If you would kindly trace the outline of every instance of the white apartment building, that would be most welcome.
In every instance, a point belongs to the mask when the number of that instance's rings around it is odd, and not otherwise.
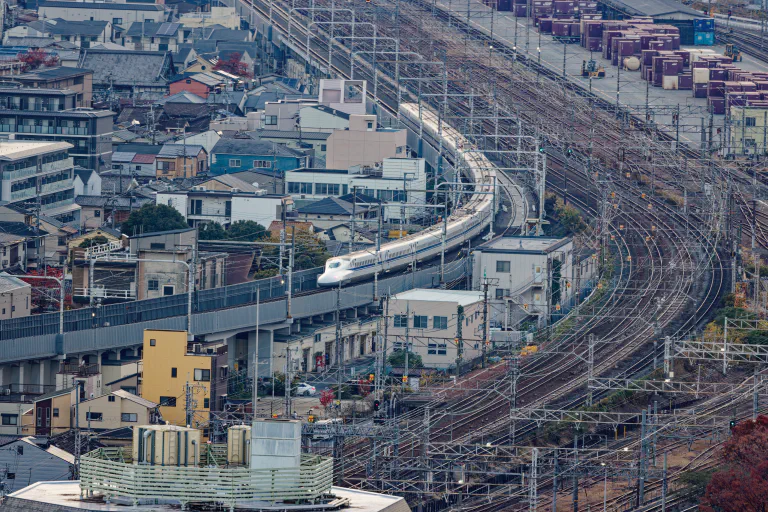
[[[179,15],[179,22],[186,28],[200,28],[209,27],[213,25],[220,25],[233,30],[239,30],[241,27],[241,18],[237,13],[235,7],[211,7],[210,12],[190,12]]]
[[[301,169],[285,172],[287,192],[296,200],[317,200],[332,196],[351,194],[356,186],[359,193],[367,195],[389,203],[425,204],[427,182],[425,160],[417,158],[385,158],[379,166],[354,166],[346,170],[329,169]],[[384,207],[384,222],[404,223],[413,218],[424,214],[426,209],[415,207],[402,207],[397,204]]]
[[[349,128],[345,130],[334,130],[328,138],[327,143],[326,167],[332,169],[347,169],[354,165],[373,166],[384,159],[396,157],[402,158],[407,157],[407,130],[401,130],[389,128],[377,128],[376,115],[351,115],[349,119]]]
[[[591,287],[591,282],[596,273],[596,260],[592,258],[576,258],[572,238],[516,237],[503,237],[481,245],[474,249],[473,272],[473,289],[481,290],[485,278],[489,283],[489,295],[495,302],[493,309],[494,324],[503,328],[513,326],[526,317],[534,317],[539,326],[547,325],[551,315],[566,311],[577,292]]]
[[[268,194],[263,189],[256,192],[247,192],[211,190],[203,186],[199,186],[187,191],[167,192],[158,192],[156,196],[156,204],[165,204],[174,208],[181,213],[191,226],[196,226],[206,222],[216,222],[225,226],[241,220],[245,221],[249,220],[257,222],[266,227],[273,221],[282,219],[284,213],[292,211],[293,207],[293,202],[290,196]]]
[[[483,325],[483,293],[476,291],[414,289],[392,296],[389,301],[388,335],[390,345],[395,349],[402,349],[408,344],[411,352],[420,355],[425,367],[444,369],[456,366],[459,343],[461,347],[463,364],[482,355]]]
[[[328,79],[320,79],[319,98],[319,103],[333,109],[341,111],[351,115],[363,115],[367,113],[366,108],[367,97],[366,96],[367,82],[362,80]]]

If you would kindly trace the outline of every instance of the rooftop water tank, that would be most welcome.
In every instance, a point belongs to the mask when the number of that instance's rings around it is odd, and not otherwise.
[[[250,462],[251,454],[251,435],[252,427],[248,425],[236,425],[228,428],[227,445],[227,460],[230,465],[243,465],[247,466]]]
[[[193,466],[198,465],[200,459],[201,435],[200,430],[172,425],[147,425],[135,427],[133,433],[133,462],[140,464],[171,466]]]

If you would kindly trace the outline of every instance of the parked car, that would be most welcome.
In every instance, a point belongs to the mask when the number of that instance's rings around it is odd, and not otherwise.
[[[315,387],[307,383],[299,383],[296,388],[296,396],[312,396],[316,395],[317,391]]]

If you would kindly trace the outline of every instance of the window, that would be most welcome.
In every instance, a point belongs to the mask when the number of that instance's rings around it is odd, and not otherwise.
[[[161,242],[157,243],[150,243],[150,249],[155,250],[164,250],[167,248],[166,247],[165,243]]]
[[[18,415],[14,414],[2,414],[2,425],[7,426],[19,425],[18,424]]]
[[[40,407],[37,408],[36,422],[36,426],[38,427],[42,426],[42,421],[43,409]]]
[[[510,261],[497,261],[496,264],[496,271],[498,272],[509,273],[511,268]]]
[[[176,407],[176,397],[162,396],[160,396],[160,404],[161,406],[170,407]]]
[[[194,372],[194,380],[197,381],[210,381],[210,370],[206,369],[195,369]]]
[[[435,343],[429,343],[428,345],[428,349],[427,353],[430,355],[436,355],[437,353],[437,344]]]
[[[163,296],[170,296],[174,295],[174,286],[172,285],[164,285],[163,288]]]
[[[441,316],[434,316],[433,319],[433,328],[436,329],[447,329],[448,324],[447,319],[447,317]]]
[[[205,409],[209,409],[210,407],[210,399],[208,398],[204,398],[203,402],[203,406]]]
[[[321,342],[322,340],[322,335],[319,333],[318,333],[314,335],[314,341],[317,342]]]
[[[136,422],[138,421],[138,417],[137,413],[121,413],[121,421],[124,422]]]
[[[232,201],[226,201],[225,204],[225,216],[227,217],[231,217],[232,213]]]
[[[265,116],[265,125],[277,125],[278,123],[278,117],[276,116],[272,116],[269,115]]]
[[[497,288],[495,291],[495,295],[496,299],[501,299],[510,295],[510,291],[509,289]]]
[[[46,420],[46,427],[50,427],[51,423],[51,408],[47,406],[45,414]]]
[[[116,397],[113,395],[109,395],[108,398],[108,402],[114,402],[116,401]]]
[[[59,408],[53,408],[53,417],[59,417]]]
[[[367,121],[367,128],[368,130],[372,130],[373,128],[373,122],[369,121],[368,123]]]
[[[99,422],[103,420],[103,413],[99,412],[86,412],[86,421],[99,421]]]
[[[156,339],[150,339],[150,346],[156,346]]]
[[[159,281],[156,279],[149,279],[147,283],[147,287],[149,291],[157,291],[159,288]]]
[[[428,326],[428,317],[426,316],[420,316],[416,315],[415,317],[414,315],[414,328],[427,328]]]
[[[447,353],[447,344],[438,344],[437,356],[438,355],[446,355]]]
[[[229,167],[240,167],[241,165],[241,160],[239,159],[230,159],[229,162]]]
[[[327,151],[327,145],[325,144],[321,144],[320,149],[322,151]]]
[[[177,378],[177,368],[171,368],[171,377],[173,378]]]
[[[122,25],[123,21],[122,18],[118,18],[116,17],[112,19],[112,24],[115,25]]]
[[[268,169],[272,168],[273,161],[263,160],[254,160],[253,163],[253,167],[256,168],[264,168]]]
[[[752,127],[756,126],[756,118],[754,117],[746,117],[745,119],[745,123],[747,127]]]
[[[294,182],[290,182],[288,185],[288,194],[312,194],[312,183]]]
[[[394,326],[397,327],[407,327],[408,324],[407,315],[395,315],[394,320]]]
[[[315,186],[315,194],[322,195],[339,195],[340,191],[340,184],[332,184],[316,183]]]
[[[95,210],[94,213],[94,217],[99,218],[101,217],[101,211],[99,210]]]

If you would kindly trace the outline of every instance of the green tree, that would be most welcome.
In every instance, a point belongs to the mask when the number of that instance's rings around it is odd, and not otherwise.
[[[405,367],[405,356],[406,352],[403,350],[395,350],[388,358],[389,364],[394,367]],[[412,352],[408,352],[408,364],[409,368],[423,368],[423,362],[421,356]]]
[[[199,240],[225,240],[228,238],[228,234],[223,227],[219,223],[215,222],[208,222],[199,226]]]
[[[569,234],[578,234],[584,231],[587,227],[587,226],[578,210],[570,205],[559,205],[556,211],[556,215],[559,221]]]
[[[78,246],[81,248],[89,248],[93,246],[101,245],[105,244],[109,242],[108,238],[102,235],[98,235],[91,238],[85,240]]]
[[[175,209],[169,206],[162,204],[157,205],[148,203],[130,214],[129,218],[122,224],[122,232],[130,236],[135,234],[144,233],[168,231],[179,229],[187,228],[188,224],[182,215]]]
[[[227,231],[227,238],[235,241],[252,242],[260,240],[266,237],[268,234],[265,227],[254,221],[244,221],[240,220],[232,224]]]

